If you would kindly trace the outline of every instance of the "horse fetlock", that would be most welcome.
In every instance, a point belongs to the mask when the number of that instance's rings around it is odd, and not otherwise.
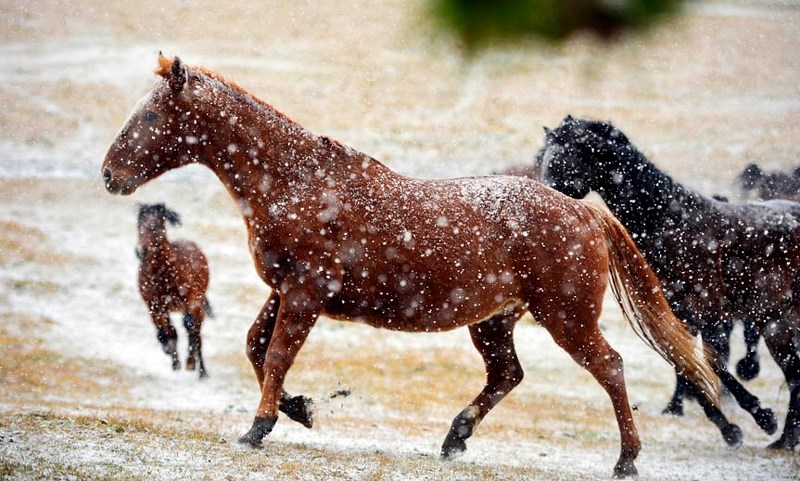
[[[441,449],[441,458],[447,459],[464,452],[466,449],[466,440],[473,435],[474,428],[477,424],[475,409],[471,407],[461,412],[453,421],[450,429]]]
[[[772,434],[776,432],[778,427],[777,417],[771,409],[767,408],[756,408],[752,414],[758,426],[767,434]]]
[[[277,421],[277,417],[273,418],[262,417],[256,416],[249,431],[239,439],[239,443],[243,444],[247,444],[254,448],[262,448],[263,446],[262,439],[271,432],[274,426]]]
[[[313,399],[300,395],[292,397],[281,397],[279,404],[279,410],[283,412],[292,420],[297,422],[310,429],[313,425]]]
[[[742,444],[743,440],[743,432],[737,425],[733,424],[729,424],[720,430],[725,441],[730,447],[735,449],[739,448]]]
[[[634,477],[638,476],[638,471],[634,464],[633,460],[621,460],[614,466],[614,470],[613,479],[622,479],[627,478]]]
[[[757,377],[760,371],[760,365],[757,357],[752,357],[748,355],[740,360],[736,365],[736,371],[739,378],[745,381],[751,380]]]

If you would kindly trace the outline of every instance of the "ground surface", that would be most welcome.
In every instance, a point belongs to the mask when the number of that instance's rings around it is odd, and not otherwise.
[[[282,418],[261,452],[242,448],[234,441],[249,427],[259,394],[244,352],[244,335],[268,292],[255,275],[246,248],[245,230],[234,206],[215,178],[197,166],[166,175],[126,199],[107,195],[97,177],[105,150],[137,99],[149,91],[157,50],[222,71],[302,124],[369,153],[404,174],[428,178],[480,174],[530,160],[541,143],[541,125],[555,126],[566,113],[613,120],[651,159],[673,176],[705,193],[736,195],[732,180],[747,162],[756,161],[769,169],[790,169],[800,162],[800,5],[796,2],[693,2],[686,14],[645,35],[602,46],[590,38],[576,38],[559,47],[532,43],[463,57],[456,46],[434,34],[418,2],[271,2],[258,8],[244,2],[81,2],[0,2],[3,22],[0,38],[0,344],[0,479],[608,479],[618,452],[618,435],[606,394],[529,319],[517,328],[517,345],[527,378],[481,425],[464,456],[448,464],[435,459],[451,419],[477,393],[483,382],[482,364],[464,330],[444,334],[410,335],[321,320],[286,381],[290,390],[316,398],[316,424],[311,431]],[[680,420],[659,415],[674,383],[669,368],[625,326],[618,309],[609,301],[602,319],[606,335],[623,356],[631,399],[644,445],[638,463],[642,479],[797,480],[800,469],[797,453],[769,453],[762,448],[773,438],[760,433],[748,417],[726,400],[725,411],[745,430],[745,446],[732,452],[693,404]],[[209,257],[212,273],[210,294],[217,316],[203,328],[210,379],[199,383],[193,372],[171,372],[135,288],[135,203],[161,200],[183,214],[185,226],[170,233],[197,241]],[[779,372],[763,348],[763,375],[747,385],[783,419],[788,394]],[[737,330],[733,358],[743,350]]]

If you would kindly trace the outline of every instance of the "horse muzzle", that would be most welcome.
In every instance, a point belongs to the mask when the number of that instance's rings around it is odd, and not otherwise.
[[[110,168],[105,168],[103,171],[104,184],[107,191],[112,194],[129,195],[135,191],[137,186],[135,176],[130,176],[125,178],[115,177]]]

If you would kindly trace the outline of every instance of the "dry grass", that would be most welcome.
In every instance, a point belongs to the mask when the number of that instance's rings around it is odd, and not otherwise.
[[[51,403],[61,404],[65,399],[70,404],[92,403],[96,399],[104,397],[115,397],[124,395],[126,388],[119,375],[120,369],[109,362],[67,356],[50,348],[47,342],[47,334],[54,321],[43,317],[34,318],[22,313],[1,313],[0,318],[0,360],[0,389],[3,393],[3,402],[24,405],[30,403],[47,405]]]

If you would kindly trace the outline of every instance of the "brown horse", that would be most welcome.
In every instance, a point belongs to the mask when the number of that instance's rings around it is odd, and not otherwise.
[[[277,420],[279,409],[310,426],[311,422],[301,395],[293,399],[282,389],[286,374],[320,314],[392,330],[417,332],[444,331],[467,325],[474,344],[484,359],[488,379],[482,391],[454,420],[440,452],[445,459],[466,449],[466,441],[489,411],[522,380],[523,372],[514,349],[513,327],[527,309],[573,359],[592,374],[610,396],[621,435],[621,452],[614,471],[619,476],[636,474],[634,461],[641,447],[625,388],[621,358],[606,342],[597,324],[609,277],[629,322],[652,347],[689,377],[711,399],[716,399],[717,380],[694,340],[672,314],[654,276],[622,226],[602,209],[567,197],[532,180],[518,177],[492,177],[446,180],[419,180],[399,175],[372,158],[328,138],[316,136],[225,78],[204,68],[189,68],[179,61],[160,57],[157,72],[162,78],[134,112],[109,149],[102,170],[108,192],[127,195],[164,172],[190,163],[201,163],[214,171],[241,209],[258,274],[273,290],[247,335],[247,350],[262,392],[252,428],[239,440],[258,448]]]
[[[186,362],[186,370],[198,369],[200,378],[207,376],[202,354],[201,328],[206,314],[212,315],[206,295],[209,279],[207,259],[195,243],[184,240],[169,242],[166,233],[165,220],[174,225],[180,225],[180,215],[161,204],[144,204],[139,207],[138,222],[138,242],[137,255],[140,260],[138,279],[139,290],[157,329],[157,337],[165,353],[171,357],[174,370],[181,369],[176,347],[177,333],[169,318],[170,312],[181,312],[189,338],[188,356]]]

